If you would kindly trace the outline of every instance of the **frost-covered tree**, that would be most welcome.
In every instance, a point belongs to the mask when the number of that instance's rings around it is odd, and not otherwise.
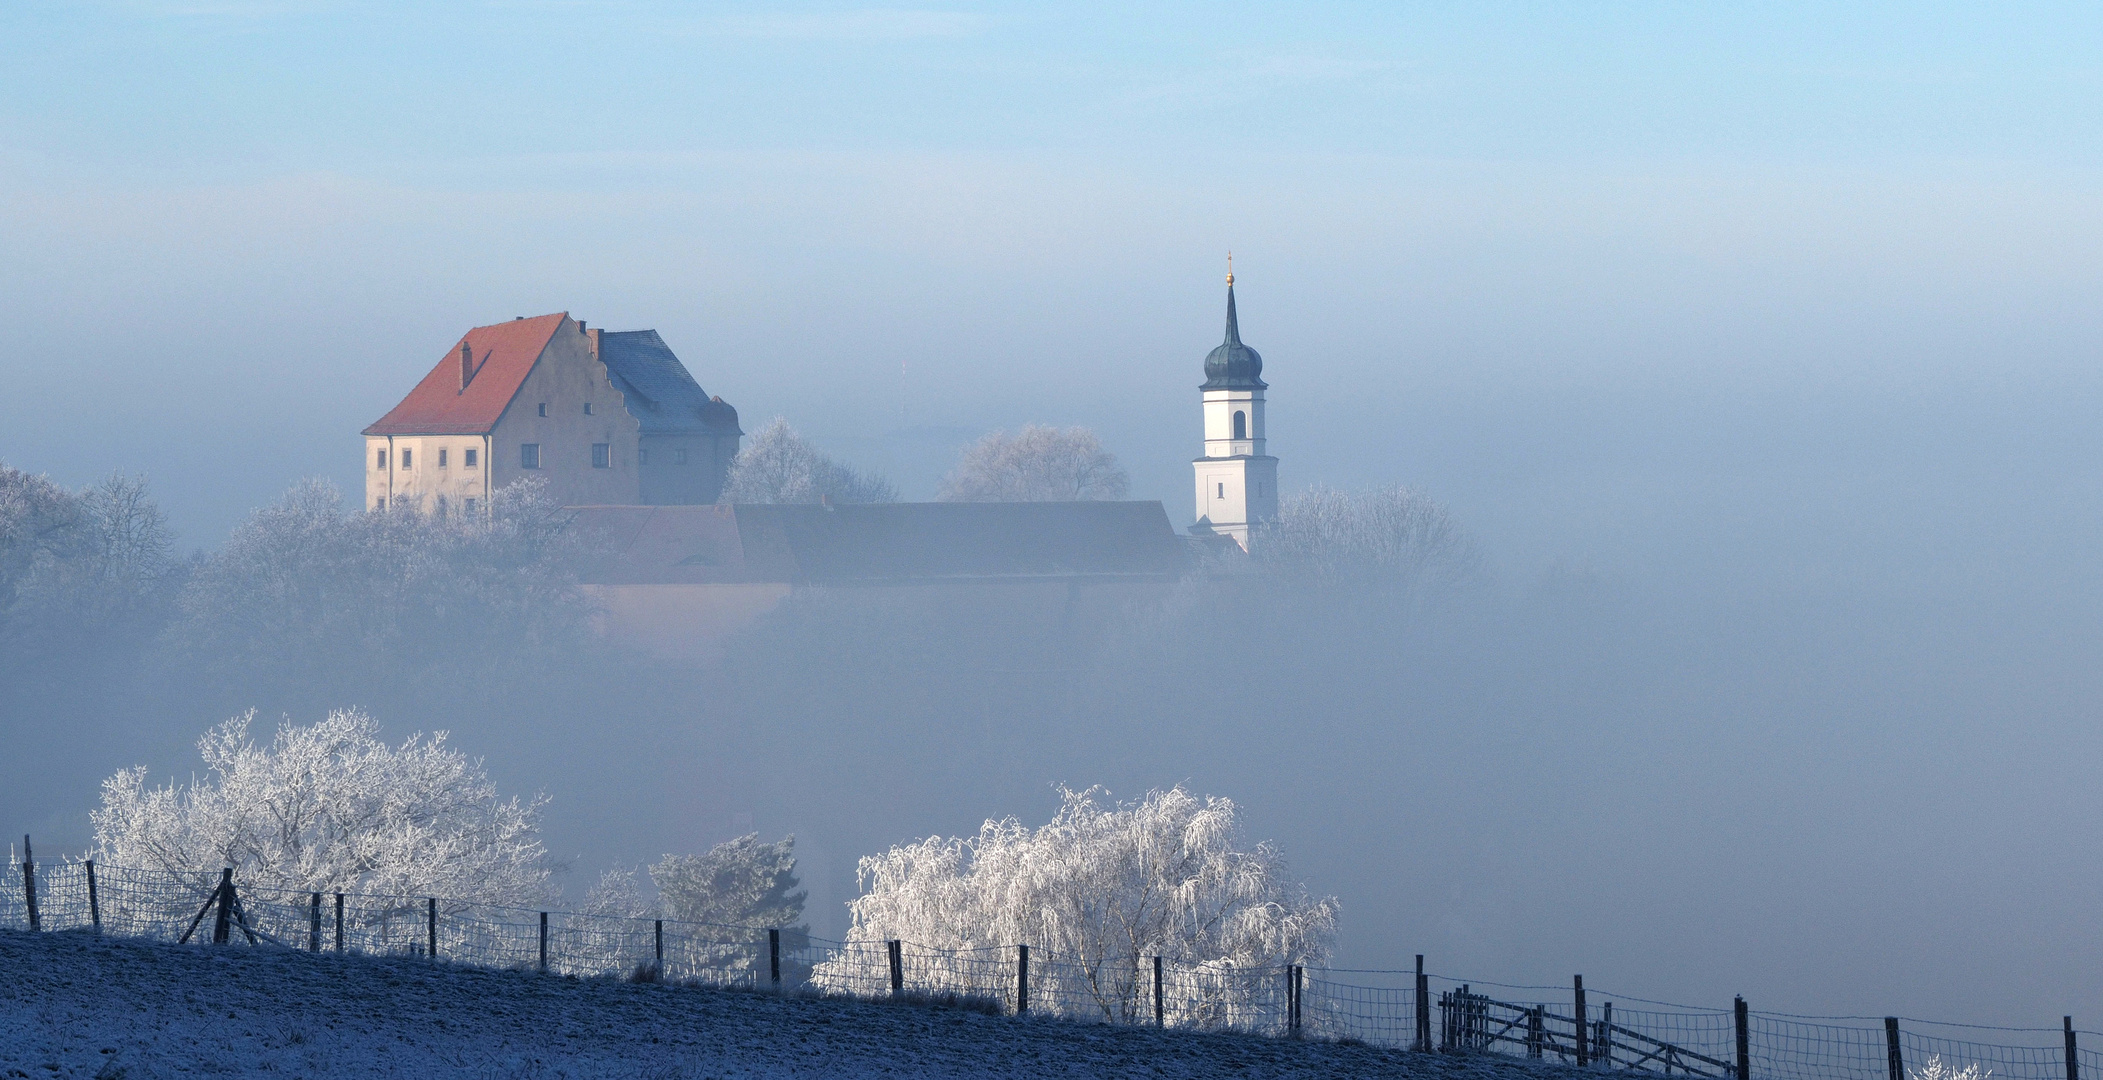
[[[1954,1068],[1943,1061],[1939,1055],[1931,1055],[1926,1064],[1920,1069],[1907,1069],[1910,1080],[1986,1080],[1992,1075],[1990,1070],[1983,1070],[1980,1064],[1974,1063],[1961,1070]]]
[[[397,747],[381,741],[377,723],[359,711],[346,709],[308,727],[283,722],[268,743],[259,745],[248,734],[254,713],[220,724],[198,742],[208,773],[186,785],[149,786],[144,767],[122,770],[104,782],[101,807],[92,813],[97,858],[110,865],[160,870],[209,878],[222,866],[232,866],[245,883],[301,891],[339,891],[418,896],[523,905],[548,897],[550,869],[538,829],[543,799],[500,799],[480,763],[447,745],[445,734],[411,736]]]
[[[346,513],[341,493],[325,481],[306,480],[238,526],[227,543],[199,567],[180,596],[180,615],[164,638],[171,661],[241,687],[307,685],[317,696],[362,695],[424,677],[488,676],[585,639],[591,609],[574,581],[575,548],[585,539],[565,532],[540,479],[531,477],[493,492],[490,515],[464,518],[422,513],[406,503],[381,511]]]
[[[874,474],[864,474],[833,461],[791,428],[784,418],[776,417],[737,455],[732,464],[719,502],[757,504],[800,503],[871,503],[896,501],[897,493],[887,480]]]
[[[1200,966],[1226,971],[1286,963],[1321,963],[1331,948],[1338,910],[1334,898],[1317,898],[1290,878],[1282,856],[1267,842],[1243,848],[1237,807],[1227,798],[1199,798],[1178,787],[1114,805],[1099,803],[1096,791],[1063,791],[1063,805],[1050,824],[1031,830],[1013,818],[985,823],[976,837],[931,837],[859,861],[860,895],[850,903],[850,943],[902,939],[937,949],[968,949],[1029,944],[1050,979],[1079,973],[1070,991],[1088,994],[1104,1016],[1128,1020],[1140,1010],[1141,971],[1157,954],[1185,969]],[[818,968],[820,985],[853,985],[848,959]],[[1231,995],[1231,985],[1221,981],[1216,992]]]
[[[1114,500],[1125,498],[1130,480],[1113,455],[1105,451],[1092,431],[1079,427],[1063,429],[1029,423],[1013,436],[1004,431],[993,432],[966,449],[954,471],[945,479],[939,497],[946,501],[1006,502]]]
[[[1479,570],[1479,555],[1472,539],[1440,504],[1405,487],[1393,486],[1353,492],[1317,485],[1281,500],[1277,521],[1258,527],[1251,538],[1251,549],[1261,562],[1286,576],[1320,584],[1340,584],[1352,587],[1379,586],[1408,590],[1423,585],[1458,583],[1471,577]]]
[[[648,871],[666,917],[685,921],[751,927],[800,928],[806,892],[797,888],[793,835],[775,843],[761,842],[755,832],[717,845],[702,855],[667,855]]]

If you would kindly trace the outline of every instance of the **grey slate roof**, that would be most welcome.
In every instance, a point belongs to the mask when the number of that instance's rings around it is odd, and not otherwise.
[[[1205,362],[1206,382],[1200,386],[1201,390],[1224,389],[1263,389],[1268,386],[1261,380],[1262,360],[1258,352],[1242,343],[1239,337],[1234,292],[1229,278],[1225,341],[1208,355]]]
[[[643,434],[699,433],[723,435],[738,434],[736,410],[718,399],[710,398],[655,330],[599,333],[599,354],[616,386],[627,399],[629,411],[641,422]]]
[[[612,554],[583,574],[585,581],[602,584],[650,584],[768,582],[808,585],[866,585],[1034,581],[1161,582],[1174,580],[1185,570],[1188,556],[1159,501],[1142,502],[984,503],[900,503],[841,505],[755,505],[676,507],[579,507],[570,509],[572,527],[596,533]]]

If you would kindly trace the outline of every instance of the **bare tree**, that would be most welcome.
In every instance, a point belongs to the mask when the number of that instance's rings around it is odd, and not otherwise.
[[[784,418],[776,417],[740,452],[732,464],[719,502],[758,504],[799,503],[872,503],[897,501],[896,491],[886,479],[873,474],[864,474],[833,461],[791,428]]]
[[[1126,497],[1130,479],[1111,454],[1103,450],[1095,434],[1084,427],[1060,428],[1030,424],[1011,437],[1004,431],[993,432],[966,449],[954,471],[945,480],[939,496],[943,501],[1015,502],[1117,500]]]
[[[1354,493],[1318,485],[1283,499],[1277,521],[1260,526],[1252,537],[1251,550],[1262,563],[1287,576],[1322,584],[1381,587],[1409,591],[1428,585],[1458,583],[1477,575],[1481,559],[1474,541],[1440,504],[1407,488],[1393,485]]]

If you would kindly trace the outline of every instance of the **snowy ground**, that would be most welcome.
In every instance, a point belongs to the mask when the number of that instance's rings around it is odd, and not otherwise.
[[[71,932],[39,934],[0,930],[0,1078],[218,1076],[463,1076],[503,1078],[900,1077],[1408,1077],[1443,1080],[1566,1080],[1574,1070],[1501,1059],[1412,1054],[1360,1046],[1108,1027],[990,1016],[957,1009],[825,1000],[458,968],[418,961],[312,955],[267,948],[156,945]]]

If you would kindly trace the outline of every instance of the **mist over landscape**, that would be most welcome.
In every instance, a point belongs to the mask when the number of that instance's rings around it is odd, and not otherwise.
[[[779,414],[830,455],[928,501],[973,439],[1033,422],[1090,428],[1178,530],[1189,524],[1202,360],[1220,339],[1225,251],[1234,249],[1241,336],[1264,353],[1281,490],[1409,488],[1449,513],[1469,556],[1392,592],[1291,575],[1204,577],[1064,617],[935,593],[808,589],[737,636],[718,666],[679,666],[464,600],[384,641],[352,634],[248,654],[276,636],[158,593],[153,612],[48,614],[0,660],[0,826],[35,835],[40,859],[87,850],[102,779],[130,765],[185,782],[208,727],[255,708],[260,727],[362,706],[392,742],[441,728],[508,795],[548,794],[543,833],[573,900],[601,874],[746,835],[793,836],[813,934],[842,934],[860,856],[1003,817],[1047,821],[1064,785],[1128,798],[1175,785],[1230,798],[1313,892],[1340,900],[1335,967],[1433,972],[1694,1004],[2034,1026],[2101,1015],[2103,756],[2103,428],[2097,13],[2086,9],[1725,12],[1651,5],[1612,12],[1166,9],[709,10],[595,4],[425,13],[322,4],[201,9],[147,4],[10,14],[23,59],[0,73],[0,290],[12,332],[0,360],[0,462],[72,490],[137,474],[172,530],[171,571],[192,585],[255,512],[316,477],[361,503],[360,433],[472,327],[561,311],[613,330],[654,328],[751,434]],[[459,556],[537,567],[539,540],[510,538]]]

